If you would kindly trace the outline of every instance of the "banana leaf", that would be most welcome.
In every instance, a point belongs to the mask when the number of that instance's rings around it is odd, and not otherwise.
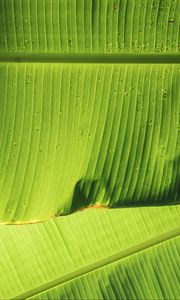
[[[178,0],[0,0],[0,224],[0,299],[180,299],[178,263],[179,259],[180,207],[180,59],[179,51],[180,27],[180,5]],[[42,223],[18,225],[24,223],[34,223],[50,219]],[[3,224],[17,224],[12,226]]]
[[[1,114],[1,147],[0,166],[1,172],[0,201],[0,221],[6,223],[33,222],[50,218],[54,216],[68,214],[81,208],[95,205],[109,207],[179,203],[180,197],[180,166],[179,162],[180,146],[179,132],[180,92],[179,84],[180,72],[180,65],[158,64],[151,65],[121,64],[79,64],[19,63],[2,63],[0,68]]]
[[[0,227],[0,299],[25,299],[29,298],[40,299],[178,299],[180,295],[179,285],[179,268],[178,264],[179,258],[178,250],[180,240],[178,235],[180,226],[180,205],[170,206],[112,209],[91,209],[66,216],[63,216],[40,223],[25,225],[9,225]]]
[[[180,173],[179,157],[180,153],[179,125],[180,97],[179,81],[180,73],[178,48],[179,30],[179,6],[177,1],[130,1],[88,1],[80,0],[76,1],[18,0],[0,0],[0,32],[1,36],[0,55],[0,223],[20,223],[41,221],[55,216],[68,214],[86,207],[114,207],[148,205],[174,204],[179,203],[180,197],[179,181]]]

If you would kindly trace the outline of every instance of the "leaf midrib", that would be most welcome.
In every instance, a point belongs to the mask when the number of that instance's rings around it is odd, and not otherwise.
[[[77,53],[71,53],[65,54],[61,53],[39,52],[40,53],[33,52],[25,53],[17,52],[11,53],[13,52],[2,53],[0,51],[0,62],[23,63],[82,63],[86,63],[95,64],[99,63],[114,64],[145,64],[161,64],[161,63],[165,64],[180,63],[180,56],[178,53],[166,54],[168,53],[160,54],[155,53],[141,54],[128,53],[112,54],[102,54],[92,53],[88,54],[82,53],[83,54]]]
[[[175,229],[155,237],[148,240],[144,242],[120,252],[100,260],[96,262],[83,267],[71,273],[69,273],[50,282],[49,282],[31,290],[19,295],[12,299],[26,299],[47,291],[60,285],[68,282],[68,281],[76,279],[76,278],[84,275],[101,268],[118,261],[122,259],[126,258],[139,252],[143,251],[156,245],[164,242],[170,239],[174,238],[180,234],[180,230],[179,227],[175,228]]]

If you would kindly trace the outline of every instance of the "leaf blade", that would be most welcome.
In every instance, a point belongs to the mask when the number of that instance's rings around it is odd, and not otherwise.
[[[154,238],[158,236],[180,227],[179,220],[179,205],[173,206],[133,208],[128,208],[112,210],[88,210],[82,213],[73,214],[66,217],[57,218],[43,223],[22,226],[1,226],[0,231],[1,270],[0,275],[1,298],[12,298],[39,287],[80,269],[109,257],[119,252],[123,252],[132,247]]]

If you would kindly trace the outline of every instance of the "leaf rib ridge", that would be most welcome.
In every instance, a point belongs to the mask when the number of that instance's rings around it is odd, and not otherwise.
[[[24,53],[18,52],[20,53],[0,53],[0,63],[6,62],[13,63],[67,63],[76,63],[95,64],[99,63],[108,64],[129,64],[127,63],[134,64],[180,64],[180,54],[175,54],[177,53],[171,54],[134,54],[130,53],[116,54],[75,54],[49,53],[42,52],[40,53]]]
[[[176,228],[170,231],[160,235],[152,238],[144,242],[134,246],[130,248],[105,258],[97,262],[88,265],[83,267],[82,268],[71,273],[65,275],[50,282],[42,285],[15,297],[12,299],[23,299],[30,298],[34,296],[49,290],[76,278],[84,275],[93,271],[97,270],[110,264],[133,255],[150,248],[156,245],[164,242],[173,238],[174,238],[180,234],[180,230],[179,227]]]

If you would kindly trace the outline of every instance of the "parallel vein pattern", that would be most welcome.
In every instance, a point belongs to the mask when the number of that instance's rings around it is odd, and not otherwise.
[[[168,299],[179,299],[178,280],[178,246],[179,238],[170,239],[169,232],[179,232],[180,224],[180,205],[172,206],[129,208],[110,210],[89,210],[68,216],[54,219],[42,223],[22,226],[0,226],[0,299],[7,299],[15,298],[22,299],[32,296],[36,299],[110,299],[114,298],[155,299],[163,298]],[[119,256],[120,260],[110,264],[112,256]],[[53,290],[46,288],[56,286]],[[141,252],[137,252],[141,244]],[[66,280],[72,276],[71,282]],[[147,242],[151,240],[151,246]],[[92,272],[92,264],[95,271]]]
[[[88,207],[112,207],[178,204],[180,200],[180,77],[179,52],[180,5],[179,0],[0,0],[0,223],[15,223],[40,221],[55,216],[67,214]],[[0,227],[0,298],[71,299],[179,299],[178,280],[178,251],[180,220],[179,205],[158,207],[126,208],[119,210],[91,210],[29,226]],[[151,63],[143,66],[140,62]],[[133,66],[130,62],[140,63]]]
[[[180,6],[178,0],[102,0],[42,0],[0,0],[0,52],[50,52],[73,53],[113,53],[130,52],[147,53],[151,52],[160,53],[166,52],[173,53],[178,52],[179,46]]]
[[[74,279],[56,287],[27,298],[30,299],[65,299],[134,299],[179,299],[180,294],[177,288],[179,284],[178,279],[178,267],[172,262],[179,259],[178,248],[180,242],[180,238],[177,237],[152,247],[151,249],[147,249],[142,252],[133,255],[125,259],[99,269],[87,274]]]
[[[180,198],[179,190],[180,170],[180,125],[179,121],[180,107],[180,91],[179,86],[180,70],[179,65],[121,65],[31,64],[10,64],[0,65],[0,117],[2,121],[0,127],[0,222],[11,222],[31,220],[42,220],[55,215],[67,214],[81,208],[97,204],[113,207],[136,205],[177,203]]]

